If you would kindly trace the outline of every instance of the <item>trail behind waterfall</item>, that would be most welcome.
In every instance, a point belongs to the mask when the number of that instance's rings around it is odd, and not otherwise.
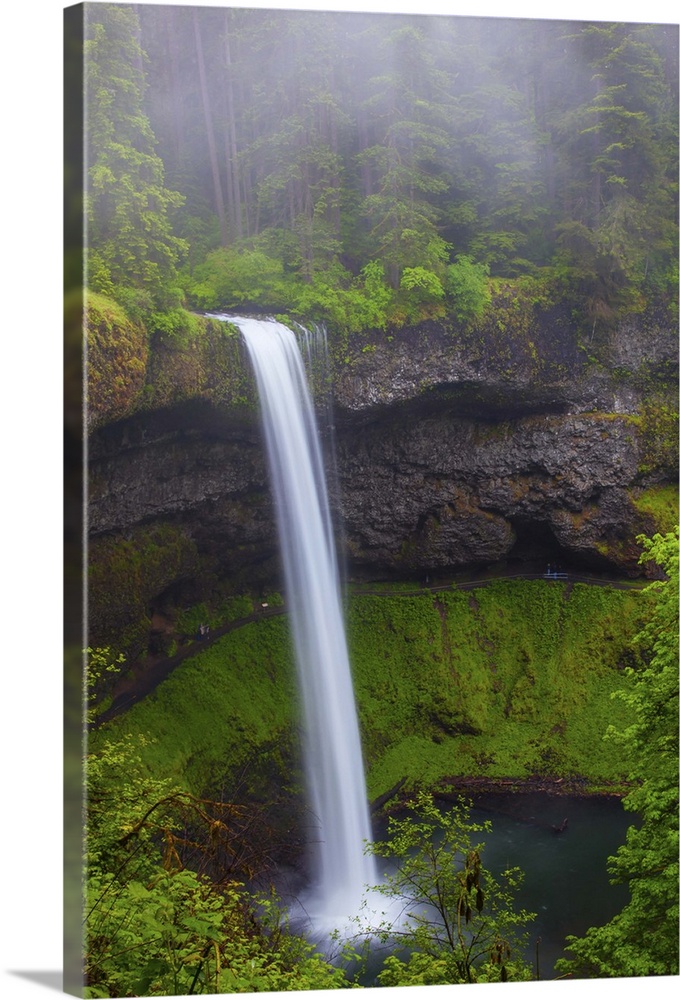
[[[142,661],[131,661],[126,671],[115,684],[111,704],[98,718],[98,725],[122,714],[151,693],[186,659],[199,655],[202,651],[227,634],[250,624],[269,618],[287,614],[289,609],[284,605],[260,607],[251,614],[212,628],[208,637],[200,640],[168,630],[168,637],[180,644],[179,650],[171,656],[148,656]],[[508,580],[544,580],[569,586],[577,583],[623,590],[644,588],[651,582],[647,579],[635,580],[583,574],[569,573],[556,581],[542,573],[507,573],[473,577],[469,579],[421,585],[412,589],[395,589],[390,582],[382,586],[376,582],[351,586],[351,596],[400,597],[415,597],[457,590],[475,590],[496,582]]]

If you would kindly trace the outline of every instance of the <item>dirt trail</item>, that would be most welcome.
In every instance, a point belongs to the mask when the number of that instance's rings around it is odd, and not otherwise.
[[[109,707],[98,717],[96,725],[100,725],[121,714],[152,692],[183,661],[200,653],[226,634],[260,620],[285,614],[287,610],[286,605],[261,607],[250,615],[210,629],[209,635],[200,639],[184,640],[184,645],[172,656],[147,657],[144,661],[132,661],[125,673],[114,686],[113,699]],[[582,574],[565,573],[549,576],[545,573],[507,573],[493,576],[483,576],[473,579],[446,583],[426,584],[414,590],[388,590],[377,587],[352,589],[352,596],[401,597],[411,597],[448,591],[477,589],[500,580],[534,580],[541,579],[551,582],[566,583],[569,588],[575,581],[597,586],[609,586],[619,589],[641,589],[649,584],[649,580],[621,580]]]

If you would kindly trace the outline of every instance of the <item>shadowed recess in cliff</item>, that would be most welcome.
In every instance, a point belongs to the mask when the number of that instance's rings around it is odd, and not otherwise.
[[[321,453],[314,414],[295,335],[286,327],[273,321],[230,317],[242,332],[255,370],[277,517],[284,572],[304,712],[305,762],[311,807],[319,826],[311,835],[315,880],[314,896],[304,904],[315,929],[333,929],[358,912],[366,886],[375,883],[374,861],[363,852],[371,836],[362,756],[341,604],[337,564]]]

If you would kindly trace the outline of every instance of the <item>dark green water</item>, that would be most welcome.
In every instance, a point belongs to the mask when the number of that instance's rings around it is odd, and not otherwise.
[[[536,913],[536,918],[527,926],[528,942],[525,957],[536,973],[536,946],[538,941],[538,977],[543,981],[555,978],[554,964],[564,953],[566,935],[582,936],[589,927],[603,925],[620,911],[629,899],[626,886],[610,885],[606,861],[624,843],[627,829],[634,821],[634,816],[624,810],[619,800],[614,798],[576,798],[538,793],[477,796],[470,818],[477,822],[491,821],[492,831],[477,835],[477,840],[483,842],[482,864],[497,877],[505,868],[516,867],[524,872],[524,881],[514,900],[514,908]],[[374,986],[390,945],[374,947],[361,980],[363,986]],[[299,873],[285,877],[282,871],[279,890],[287,901],[304,896],[308,888]],[[381,820],[374,834],[381,839],[387,834],[386,824]],[[293,926],[304,931],[305,920],[299,921],[299,917],[293,916]]]
[[[479,836],[484,841],[483,864],[495,874],[510,866],[517,866],[525,872],[524,884],[517,897],[517,905],[538,915],[529,928],[529,946],[526,958],[536,964],[536,941],[540,938],[538,954],[540,979],[551,979],[554,974],[554,962],[564,953],[563,946],[566,935],[582,936],[589,927],[606,923],[625,905],[629,898],[626,886],[609,884],[607,860],[625,840],[626,831],[634,820],[617,799],[583,799],[542,794],[487,795],[476,800],[473,818],[492,821],[492,833]],[[566,818],[567,824],[563,832],[557,834],[552,827],[560,827]]]

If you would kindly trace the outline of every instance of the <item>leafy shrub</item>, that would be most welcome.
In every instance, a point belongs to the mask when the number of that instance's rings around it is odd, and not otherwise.
[[[478,824],[471,821],[468,806],[463,802],[446,811],[439,810],[430,795],[420,791],[409,805],[409,814],[404,818],[389,817],[389,840],[370,845],[371,852],[382,858],[394,858],[398,863],[374,890],[398,905],[399,918],[393,923],[389,904],[379,926],[365,929],[396,952],[388,957],[377,981],[384,986],[395,986],[530,980],[532,971],[520,956],[528,935],[522,929],[536,915],[515,908],[515,895],[524,875],[516,868],[507,868],[497,880],[482,864],[483,843],[478,843],[477,833],[491,831],[490,823]]]
[[[677,474],[678,468],[678,412],[661,397],[650,397],[641,405],[637,420],[641,433],[642,454],[639,470],[641,474],[668,472]]]
[[[387,283],[384,267],[379,261],[372,260],[360,272],[360,284],[363,294],[363,315],[364,325],[369,328],[384,329],[387,323],[388,313],[393,300],[393,291]]]
[[[260,251],[246,250],[239,251],[232,248],[219,248],[208,255],[204,263],[196,268],[188,290],[191,299],[200,308],[231,308],[245,304],[266,303],[272,310],[286,308],[290,298],[284,277],[283,265],[279,260],[269,257]]]
[[[114,285],[112,295],[116,302],[121,305],[132,322],[136,323],[145,322],[149,315],[153,313],[155,307],[152,295],[146,289],[130,286]]]
[[[151,333],[161,334],[164,339],[178,346],[186,346],[189,339],[199,331],[198,318],[180,307],[162,312],[153,313],[148,320],[148,328]]]
[[[604,738],[631,759],[630,777],[632,788],[623,801],[624,808],[636,816],[637,822],[628,827],[626,841],[607,862],[611,881],[629,885],[630,898],[622,910],[603,926],[589,928],[584,937],[567,936],[566,950],[572,957],[558,959],[555,970],[561,975],[587,977],[678,976],[678,729],[677,718],[678,690],[678,526],[670,533],[637,538],[644,548],[640,563],[654,562],[666,578],[656,580],[645,589],[653,608],[632,642],[645,653],[646,663],[636,669],[628,665],[624,671],[632,686],[616,693],[633,714],[633,722],[626,726],[610,725]]]
[[[413,300],[420,302],[426,302],[440,299],[444,297],[444,289],[438,276],[429,269],[420,266],[404,269],[400,283],[400,288],[409,291]]]
[[[253,871],[268,870],[269,854],[252,852],[249,830],[260,817],[252,808],[194,797],[168,779],[150,775],[141,760],[149,741],[144,734],[115,740],[103,738],[87,759],[88,819],[84,976],[86,997],[177,995],[324,988],[348,985],[343,971],[330,965],[302,938],[288,933],[275,897],[249,897],[241,880],[257,854]],[[220,871],[220,883],[213,882],[204,870]],[[245,858],[245,869],[239,869],[239,859]],[[188,853],[194,869],[184,863]]]
[[[112,297],[114,293],[114,286],[111,274],[110,269],[101,255],[95,250],[89,250],[87,257],[87,283],[89,290],[99,293],[103,295]]]
[[[359,278],[353,278],[350,272],[337,262],[325,270],[315,274],[312,280],[289,285],[289,290],[294,299],[294,304],[290,310],[301,322],[314,321],[327,323],[332,330],[354,333],[367,329],[384,329],[389,320],[393,293],[385,281],[383,265],[373,260],[362,271]]]
[[[346,329],[352,326],[355,294],[351,286],[351,274],[338,262],[330,267],[315,274],[310,280],[291,282],[289,286],[289,292],[292,305],[290,311],[302,321],[315,321],[328,322],[331,326]]]
[[[454,264],[447,266],[444,282],[444,286],[452,313],[458,321],[465,324],[479,319],[491,302],[491,295],[488,283],[489,268],[486,264],[476,263],[468,256],[458,255]]]

